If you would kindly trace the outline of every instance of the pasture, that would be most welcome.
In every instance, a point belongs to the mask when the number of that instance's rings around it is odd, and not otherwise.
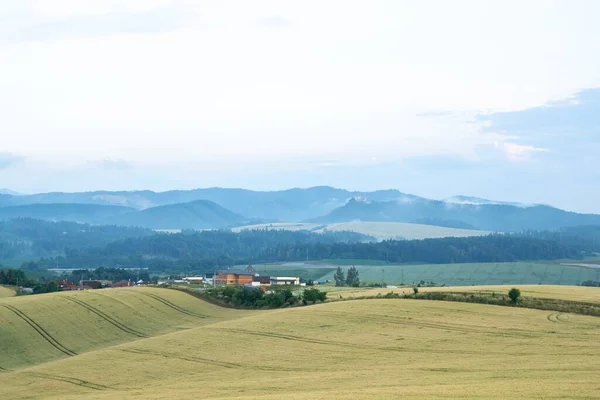
[[[261,229],[278,230],[276,229],[289,230],[307,230],[312,232],[321,233],[325,231],[350,231],[360,233],[374,237],[378,240],[395,239],[421,239],[432,238],[482,236],[492,232],[487,231],[451,228],[429,225],[408,223],[390,222],[379,222],[357,221],[355,222],[333,223],[328,224],[308,223],[273,223],[243,226],[231,229],[235,232],[244,230]]]
[[[15,296],[15,290],[11,288],[3,286],[0,286],[0,298],[9,297]]]
[[[20,370],[0,372],[3,398],[18,399],[147,399],[330,399],[443,398],[447,399],[516,398],[598,398],[597,372],[600,368],[600,342],[596,341],[600,326],[599,318],[534,310],[473,304],[410,300],[385,300],[381,299],[330,303],[307,307],[238,314],[194,328],[130,342]],[[77,339],[64,337],[64,346],[77,347],[70,342]]]
[[[587,280],[596,280],[598,275],[597,269],[587,267],[549,262],[512,262],[510,263],[481,263],[447,264],[397,265],[388,265],[374,266],[356,265],[361,281],[374,283],[385,282],[389,284],[415,284],[421,281],[434,282],[439,285],[454,286],[477,285],[525,285],[529,284],[558,285],[577,285]],[[333,271],[319,278],[333,280]]]

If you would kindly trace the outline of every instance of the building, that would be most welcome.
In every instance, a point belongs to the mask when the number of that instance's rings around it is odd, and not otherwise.
[[[125,280],[121,281],[120,281],[113,284],[112,287],[115,288],[130,287],[134,286],[134,282]]]
[[[253,285],[263,286],[270,285],[271,283],[270,279],[272,278],[269,276],[261,276],[255,275],[253,278],[253,282],[252,280]]]
[[[298,277],[270,277],[270,284],[273,285],[300,285],[300,278]]]
[[[204,283],[204,278],[202,277],[187,277],[183,278],[184,281],[190,284],[200,284]]]
[[[57,280],[56,283],[59,290],[62,291],[76,290],[78,289],[76,285],[70,281],[68,280]]]
[[[253,274],[249,272],[237,270],[223,270],[223,271],[217,271],[214,281],[215,284],[224,285],[251,285],[253,281]]]

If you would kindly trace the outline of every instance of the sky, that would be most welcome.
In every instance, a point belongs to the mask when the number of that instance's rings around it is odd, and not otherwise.
[[[550,204],[574,211],[600,213],[600,45],[600,2],[580,0],[487,1],[483,0],[362,1],[128,0],[0,0],[0,187],[24,193],[55,191],[122,190],[144,189],[163,190],[219,186],[267,190],[326,185],[355,190],[395,189],[431,198],[444,198],[460,194],[509,201]]]

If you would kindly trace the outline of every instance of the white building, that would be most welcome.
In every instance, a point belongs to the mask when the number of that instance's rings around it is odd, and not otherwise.
[[[274,276],[270,277],[270,284],[273,285],[300,285],[300,278],[298,277],[272,277]]]

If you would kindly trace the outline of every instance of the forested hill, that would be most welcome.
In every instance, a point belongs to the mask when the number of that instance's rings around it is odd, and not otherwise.
[[[577,259],[598,250],[598,242],[591,237],[600,231],[598,227],[594,232],[583,233],[579,232],[563,233],[561,239],[552,238],[549,233],[542,232],[538,233],[530,232],[525,235],[512,235],[502,234],[479,237],[434,239],[403,241],[361,242],[362,236],[348,232],[332,232],[317,234],[301,231],[245,231],[238,233],[226,231],[211,231],[177,234],[162,234],[116,241],[101,247],[67,250],[66,256],[58,259],[45,259],[40,261],[41,266],[49,267],[57,264],[64,268],[86,268],[109,267],[148,268],[152,271],[171,271],[176,273],[184,271],[201,273],[211,268],[251,263],[335,259],[365,259],[387,261],[391,263],[443,263],[498,262],[525,260]],[[575,243],[580,235],[586,236],[586,240]]]
[[[54,222],[25,218],[0,221],[0,260],[4,259],[32,257],[50,257],[64,254],[66,249],[77,250],[92,247],[101,247],[118,240],[134,237],[148,236],[156,234],[151,230],[147,229],[113,226],[96,226],[71,222]]]
[[[527,207],[501,204],[457,204],[425,199],[416,199],[404,201],[388,201],[384,202],[368,201],[359,201],[352,199],[344,206],[336,209],[324,216],[313,219],[312,222],[326,223],[345,222],[360,220],[361,221],[411,222],[424,221],[452,221],[454,226],[466,226],[477,229],[506,232],[516,232],[528,229],[543,230],[557,229],[570,226],[591,225],[600,225],[600,215],[574,213],[547,206],[539,205]]]

